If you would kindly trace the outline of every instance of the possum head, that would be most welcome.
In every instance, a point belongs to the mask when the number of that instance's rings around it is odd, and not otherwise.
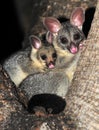
[[[49,45],[47,42],[47,46],[43,45],[39,50],[37,54],[38,58],[39,59],[46,64],[46,66],[50,69],[54,68],[55,66],[57,55],[55,50],[53,46],[54,45]]]
[[[32,44],[31,58],[34,62],[38,61],[42,64],[49,69],[51,69],[55,67],[55,64],[57,56],[54,46],[50,43],[46,42],[48,41],[42,40],[42,41],[37,37],[33,35],[30,36],[31,46]]]
[[[72,13],[70,19],[71,20],[66,22],[60,23],[60,21],[59,20],[53,17],[46,17],[43,22],[44,26],[47,28],[48,32],[46,36],[47,41],[49,42],[53,42],[53,43],[55,47],[57,43],[57,46],[61,48],[63,50],[68,50],[70,53],[75,54],[77,53],[82,46],[83,45],[82,41],[86,38],[85,37],[82,31],[82,26],[84,22],[85,18],[85,14],[82,8],[78,7],[80,8],[76,8]]]

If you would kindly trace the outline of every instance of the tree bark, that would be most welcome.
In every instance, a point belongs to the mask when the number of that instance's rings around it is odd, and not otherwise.
[[[78,130],[99,130],[99,0],[98,0],[96,10],[92,24],[91,29],[89,33],[88,37],[85,43],[86,44],[86,48],[85,50],[82,54],[80,58],[78,66],[76,71],[74,80],[71,86],[68,94],[66,100],[67,98],[67,110],[66,108],[67,113],[71,113],[69,114],[76,118],[75,119],[78,126]]]

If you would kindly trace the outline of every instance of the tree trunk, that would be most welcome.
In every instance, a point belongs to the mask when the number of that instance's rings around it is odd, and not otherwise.
[[[75,119],[78,126],[78,130],[99,130],[99,0],[98,0],[97,5],[96,11],[94,17],[91,28],[90,32],[87,39],[85,43],[86,44],[86,48],[84,52],[82,54],[80,58],[76,73],[75,72],[75,77],[73,82],[70,88],[69,92],[67,96],[67,110],[66,108],[67,113],[70,113]]]

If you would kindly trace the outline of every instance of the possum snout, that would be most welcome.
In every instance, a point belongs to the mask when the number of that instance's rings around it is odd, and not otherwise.
[[[51,61],[50,61],[48,65],[47,63],[48,68],[51,69],[55,67],[55,62]]]

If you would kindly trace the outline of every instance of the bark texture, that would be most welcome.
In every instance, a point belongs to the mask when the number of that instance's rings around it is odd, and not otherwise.
[[[96,11],[94,17],[92,24],[91,29],[89,33],[88,38],[85,43],[86,44],[86,48],[84,52],[82,54],[80,58],[76,73],[75,72],[75,77],[67,97],[68,105],[67,109],[72,116],[74,116],[77,122],[78,128],[78,130],[99,130],[99,0],[98,0],[97,5]]]

